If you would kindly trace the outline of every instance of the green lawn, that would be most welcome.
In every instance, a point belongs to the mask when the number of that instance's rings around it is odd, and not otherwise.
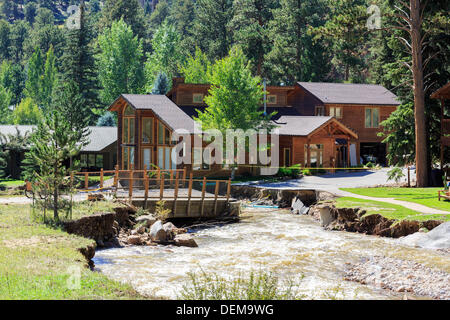
[[[390,219],[394,219],[401,220],[405,219],[410,220],[424,221],[427,220],[437,220],[450,221],[450,215],[427,215],[401,206],[379,201],[374,201],[355,198],[349,197],[344,197],[336,199],[336,206],[340,208],[347,207],[359,207],[366,210],[368,214],[374,214],[378,213]]]
[[[0,187],[2,186],[8,188],[12,187],[16,187],[21,186],[25,184],[25,181],[21,180],[1,180],[0,178]]]
[[[68,234],[58,229],[51,228],[45,225],[36,223],[31,220],[29,205],[0,205],[0,299],[143,299],[131,286],[112,281],[100,273],[90,271],[86,266],[86,260],[76,249],[92,244],[92,240]],[[80,270],[80,289],[70,289],[67,285],[71,274],[75,274]]]
[[[438,191],[443,189],[441,188],[403,188],[383,187],[381,188],[342,188],[342,190],[354,193],[360,195],[383,198],[392,198],[394,199],[412,202],[424,205],[429,207],[447,211],[450,211],[450,201],[438,201]]]

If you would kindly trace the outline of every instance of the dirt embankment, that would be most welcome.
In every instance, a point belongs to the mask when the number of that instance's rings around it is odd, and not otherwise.
[[[422,221],[389,219],[379,214],[373,214],[367,215],[365,210],[358,208],[337,208],[333,205],[327,204],[323,205],[313,205],[310,209],[308,214],[321,221],[323,227],[329,230],[336,230],[362,233],[387,237],[397,238],[409,235],[418,232],[421,228],[425,228],[430,231],[444,222],[442,221],[432,220]]]

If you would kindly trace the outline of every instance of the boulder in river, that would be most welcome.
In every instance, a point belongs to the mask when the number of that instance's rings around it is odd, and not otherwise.
[[[152,226],[149,234],[152,241],[159,242],[166,242],[167,240],[167,235],[166,231],[163,227],[162,221],[158,220]]]
[[[418,232],[404,237],[398,240],[403,244],[430,249],[450,249],[450,222],[442,223],[442,224],[430,231],[426,233]]]
[[[334,220],[336,220],[335,214],[333,208],[327,205],[321,205],[323,206],[318,206],[318,207],[320,214],[320,222],[322,227],[326,227],[331,224]]]
[[[176,234],[174,241],[175,241],[175,245],[179,246],[192,247],[198,247],[197,243],[196,242],[193,237],[189,234],[178,234],[177,236]]]
[[[127,243],[131,245],[138,245],[142,244],[142,241],[140,236],[136,235],[129,235],[127,239]]]

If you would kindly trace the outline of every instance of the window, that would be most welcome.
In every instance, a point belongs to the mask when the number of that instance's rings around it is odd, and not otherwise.
[[[204,96],[203,94],[195,93],[193,95],[193,103],[203,103]]]
[[[153,144],[153,118],[143,118],[142,121],[142,143],[147,144]]]
[[[176,169],[176,159],[172,159],[172,150],[175,148],[167,147],[158,147],[158,151],[157,164],[161,169]]]
[[[284,167],[290,167],[291,165],[291,149],[289,148],[284,148],[283,153],[284,157],[283,161],[284,159]]]
[[[124,117],[123,120],[123,129],[122,127],[123,133],[123,144],[134,144],[135,140],[134,141],[135,127],[135,122],[134,124],[135,118],[133,117]]]
[[[324,148],[322,144],[311,144],[310,147],[310,167],[315,168],[322,167],[323,165],[323,154]],[[305,166],[308,166],[308,145],[305,144]]]
[[[96,161],[95,161],[97,169],[98,168],[103,168],[103,155],[101,154],[97,154],[96,157]]]
[[[170,130],[165,127],[161,122],[158,122],[158,144],[163,145],[170,145],[171,141],[171,135]]]
[[[365,127],[368,128],[378,128],[379,126],[379,108],[366,108],[365,111]]]
[[[277,96],[275,95],[268,95],[267,98],[267,103],[270,104],[276,104],[277,102]]]
[[[123,157],[122,161],[123,163],[123,168],[124,170],[128,170],[131,169],[131,165],[134,164],[134,158],[135,148],[133,147],[123,147]]]
[[[315,109],[315,115],[318,116],[325,116],[325,110],[324,106],[316,106]]]
[[[82,168],[86,168],[87,166],[87,154],[81,154],[80,157],[80,165]]]
[[[127,105],[124,111],[124,116],[130,116],[134,117],[135,114],[134,113],[133,107],[132,109],[129,105]]]
[[[143,162],[143,166],[146,166],[147,169],[151,169],[152,159],[152,149],[150,148],[144,148],[143,151],[143,157],[142,155]]]
[[[338,119],[342,118],[342,107],[330,107],[330,116],[333,117],[338,118]]]
[[[203,163],[203,148],[194,148],[193,151],[193,162],[192,160],[193,166],[193,170],[208,170],[210,169],[210,165],[205,163]]]

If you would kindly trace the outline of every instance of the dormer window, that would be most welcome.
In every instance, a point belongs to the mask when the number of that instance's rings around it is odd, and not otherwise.
[[[194,93],[193,96],[193,103],[203,103],[204,95],[199,93]]]
[[[267,103],[270,104],[277,104],[277,96],[275,95],[268,95],[267,98]]]
[[[342,118],[342,108],[340,107],[330,107],[330,116],[333,117],[340,119]]]

